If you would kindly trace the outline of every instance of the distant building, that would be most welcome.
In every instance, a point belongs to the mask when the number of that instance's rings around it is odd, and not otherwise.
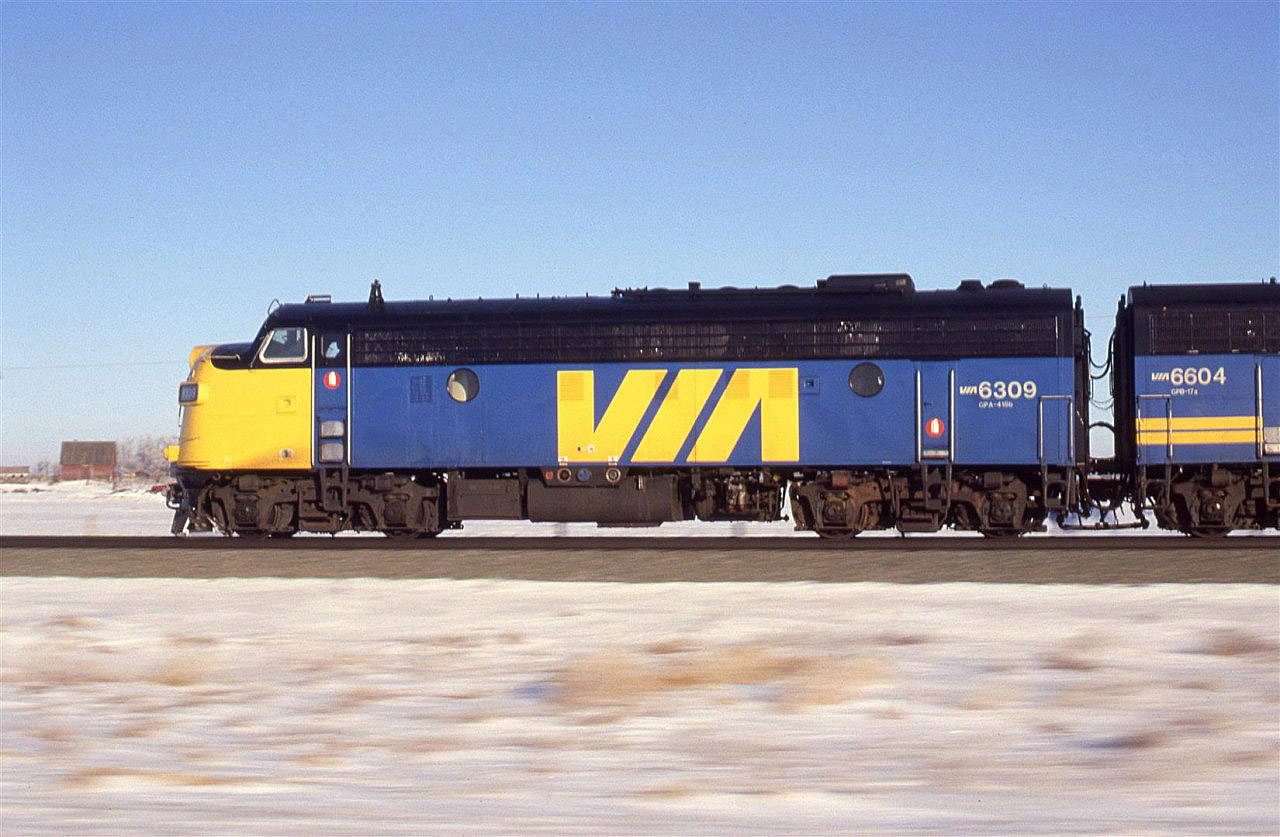
[[[115,442],[94,442],[68,441],[62,443],[60,461],[60,479],[65,480],[113,480],[117,462],[117,447]]]
[[[30,470],[29,466],[4,466],[0,465],[0,483],[27,483],[30,477]]]

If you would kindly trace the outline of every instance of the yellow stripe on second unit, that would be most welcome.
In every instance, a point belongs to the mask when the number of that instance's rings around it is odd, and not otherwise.
[[[1247,430],[1227,430],[1173,431],[1172,442],[1177,445],[1255,444],[1257,440],[1257,429]],[[1169,445],[1169,434],[1163,431],[1138,432],[1138,441],[1139,445]]]
[[[1172,431],[1213,430],[1245,430],[1256,431],[1258,426],[1257,416],[1207,416],[1205,417],[1173,417],[1172,422]],[[1138,432],[1166,432],[1169,428],[1169,418],[1161,416],[1156,417],[1138,418]]]

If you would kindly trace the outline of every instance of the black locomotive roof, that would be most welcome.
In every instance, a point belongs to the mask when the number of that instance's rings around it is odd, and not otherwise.
[[[1132,331],[1134,348],[1137,354],[1162,354],[1264,352],[1280,352],[1280,285],[1273,279],[1268,282],[1136,286],[1129,289],[1129,309],[1121,308],[1118,316],[1119,328]]]
[[[1135,307],[1226,304],[1231,305],[1280,304],[1280,284],[1273,278],[1267,282],[1237,283],[1215,283],[1147,285],[1136,286],[1129,288],[1129,303]]]
[[[833,275],[811,287],[728,288],[702,289],[697,282],[680,289],[616,289],[608,296],[514,298],[383,302],[379,293],[366,303],[313,302],[282,305],[269,314],[262,331],[281,326],[303,325],[315,328],[391,327],[436,321],[503,322],[599,322],[760,320],[810,318],[856,317],[860,319],[935,316],[963,314],[967,317],[1070,314],[1073,299],[1069,289],[1025,288],[1019,283],[1003,279],[985,287],[976,280],[965,280],[958,289],[917,292],[908,274]]]
[[[1067,356],[1082,350],[1083,339],[1069,289],[1026,289],[1019,283],[1004,279],[986,287],[970,279],[955,290],[918,292],[907,274],[834,275],[810,287],[732,288],[704,289],[696,282],[683,289],[617,289],[607,296],[384,302],[379,284],[374,283],[367,303],[312,302],[281,306],[269,315],[258,338],[280,326],[305,326],[318,331],[348,332],[351,338],[351,363],[362,366],[480,363],[700,361],[713,362],[835,358]]]

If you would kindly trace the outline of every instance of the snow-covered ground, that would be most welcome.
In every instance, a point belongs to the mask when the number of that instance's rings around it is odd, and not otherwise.
[[[361,833],[469,831],[583,833],[1160,832],[1276,834],[1280,829],[1280,718],[1276,589],[1262,586],[1051,587],[962,585],[570,584],[537,582],[5,579],[0,594],[3,623],[1,827],[5,833]]]
[[[105,482],[69,481],[53,483],[9,484],[0,485],[0,535],[48,535],[52,536],[107,535],[167,535],[173,513],[166,508],[164,494],[151,492],[146,485],[117,490]]]
[[[986,833],[1003,832],[1280,833],[1280,593],[1270,585],[674,584],[551,583],[526,581],[8,578],[0,580],[0,832],[5,834],[146,833]],[[114,495],[96,503],[99,534],[127,534],[165,509],[155,496]],[[7,495],[0,530],[10,534],[14,507],[29,521],[69,520],[66,496]]]

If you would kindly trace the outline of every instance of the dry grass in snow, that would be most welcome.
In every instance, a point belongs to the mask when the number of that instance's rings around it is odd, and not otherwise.
[[[746,646],[682,652],[660,651],[667,657],[659,662],[641,653],[602,654],[578,659],[557,671],[553,679],[556,700],[568,707],[618,706],[638,709],[670,692],[680,690],[723,691],[723,687],[770,686],[771,701],[780,706],[795,706],[839,703],[852,698],[862,685],[884,679],[887,666],[872,658],[844,659],[832,656],[783,655],[764,647]]]

